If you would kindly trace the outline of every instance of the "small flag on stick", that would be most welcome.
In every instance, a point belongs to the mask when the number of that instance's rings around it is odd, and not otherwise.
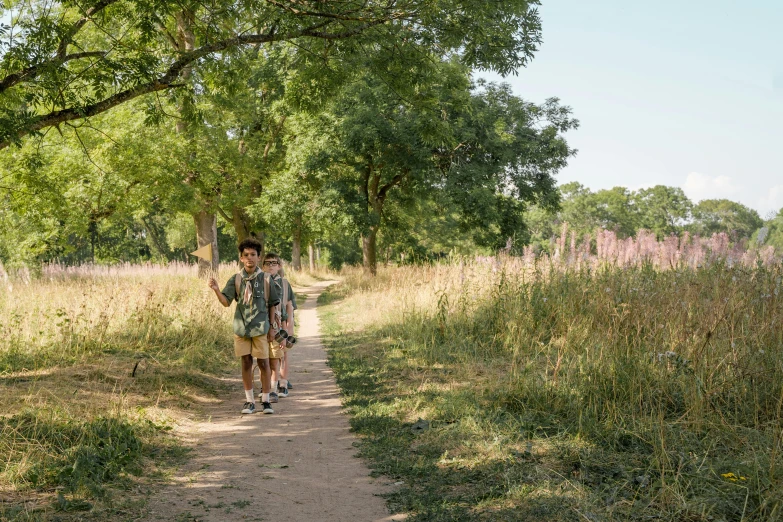
[[[209,243],[194,251],[189,254],[198,257],[212,264],[212,243]]]
[[[212,253],[212,243],[207,243],[207,244],[192,252],[190,254],[206,261],[209,265],[209,269],[204,269],[204,267],[200,267],[199,272],[199,277],[217,277],[217,272],[218,271],[214,270],[212,260],[213,260]]]

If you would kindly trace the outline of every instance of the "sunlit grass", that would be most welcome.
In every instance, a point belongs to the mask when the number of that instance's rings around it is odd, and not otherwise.
[[[0,507],[0,515],[28,520],[47,519],[52,512],[75,513],[73,517],[100,516],[120,498],[130,501],[134,497],[112,492],[153,480],[185,452],[169,429],[210,401],[226,386],[220,380],[234,360],[230,348],[230,311],[218,305],[192,266],[168,266],[82,267],[58,270],[50,266],[35,277],[24,273],[4,278],[0,301],[0,456],[0,489],[6,499]],[[221,277],[228,279],[232,267],[226,266]]]
[[[105,519],[120,515],[119,498],[126,507],[140,500],[126,491],[158,481],[186,451],[171,429],[199,412],[227,389],[224,378],[238,372],[231,341],[233,308],[221,307],[193,264],[172,263],[168,265],[65,266],[49,265],[34,273],[24,270],[0,274],[0,393],[0,494],[0,519],[35,520],[62,517]],[[334,276],[326,272],[292,273],[288,276],[295,288]],[[223,285],[238,268],[234,263],[220,267],[219,284]]]
[[[374,281],[347,270],[343,284],[323,297],[330,355],[356,430],[364,437],[363,454],[371,458],[376,470],[405,482],[389,501],[394,508],[412,513],[412,520],[669,520],[782,520],[783,482],[780,477],[783,416],[783,331],[778,326],[783,319],[783,271],[779,265],[711,264],[702,268],[654,269],[650,263],[634,267],[553,267],[544,260],[538,267],[495,261],[381,270]],[[428,429],[415,431],[418,419],[426,421]]]

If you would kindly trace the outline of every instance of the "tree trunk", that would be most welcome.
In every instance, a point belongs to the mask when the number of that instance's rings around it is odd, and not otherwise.
[[[314,272],[315,270],[315,255],[314,248],[312,243],[308,243],[308,250],[309,264],[310,272]]]
[[[265,237],[263,232],[258,232],[251,227],[250,219],[243,207],[232,207],[232,215],[230,220],[237,236],[237,243],[239,243],[245,239],[250,238],[256,239],[260,242],[262,247],[260,256],[263,260],[265,253]],[[228,220],[228,216],[221,210],[221,214],[223,218]]]
[[[250,238],[259,240],[263,246],[264,240],[264,234],[253,229],[250,218],[244,208],[236,206],[232,208],[231,222],[237,236],[237,241],[240,242],[245,239]],[[221,217],[228,218],[228,216],[223,212]]]
[[[90,240],[90,261],[93,265],[95,262],[95,246],[97,239],[97,225],[93,218],[91,219],[89,224]]]
[[[196,231],[198,249],[207,244],[212,244],[212,261],[206,261],[200,258],[198,262],[199,266],[198,273],[201,278],[217,271],[219,262],[219,254],[217,240],[217,222],[215,213],[205,210],[201,210],[193,214]],[[193,25],[195,18],[195,13],[190,9],[184,9],[175,14],[176,24],[176,47],[178,51],[185,53],[191,51],[195,48],[195,34],[193,30]],[[193,105],[192,99],[189,94],[185,94],[177,110],[182,117],[176,122],[176,133],[181,134],[187,134],[189,130],[187,116]],[[181,75],[182,81],[186,82],[192,77],[192,66],[183,68]]]
[[[295,271],[301,271],[301,247],[302,225],[302,221],[301,216],[297,216],[294,221],[294,225],[292,245],[292,266]]]
[[[374,276],[377,274],[376,251],[376,243],[378,227],[376,226],[372,226],[368,233],[362,235],[363,265],[365,273]]]
[[[246,219],[246,215],[242,208],[238,207],[234,207],[232,210],[231,222],[236,234],[238,243],[251,236],[252,232],[251,232],[248,220]],[[224,218],[228,216],[223,215]]]
[[[197,243],[199,248],[207,244],[212,244],[212,258],[211,263],[199,258],[199,277],[210,274],[211,271],[217,271],[219,259],[218,254],[217,238],[216,215],[212,213],[202,210],[194,214],[194,219],[197,237]]]

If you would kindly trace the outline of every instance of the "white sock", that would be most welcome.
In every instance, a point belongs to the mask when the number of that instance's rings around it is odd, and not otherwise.
[[[254,394],[254,390],[252,389],[248,389],[250,390],[245,390],[245,393],[247,402],[251,402],[251,403],[255,404]]]
[[[262,393],[262,402],[269,402],[270,398],[269,395],[271,394],[267,393]]]
[[[278,383],[278,387],[283,388],[287,388],[288,380],[286,379],[280,379],[280,380]]]

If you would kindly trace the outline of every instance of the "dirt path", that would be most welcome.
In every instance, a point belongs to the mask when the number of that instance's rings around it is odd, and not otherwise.
[[[236,389],[220,403],[206,407],[207,421],[196,422],[184,428],[182,435],[195,444],[196,454],[175,479],[175,483],[150,499],[144,520],[210,521],[257,520],[286,522],[313,521],[381,521],[402,520],[399,516],[389,516],[384,500],[378,495],[389,490],[388,480],[370,478],[369,470],[356,454],[346,415],[342,412],[338,389],[331,369],[327,367],[325,351],[320,341],[319,324],[315,309],[317,297],[329,283],[324,282],[304,290],[309,297],[298,312],[298,343],[291,353],[291,378],[294,388],[288,398],[281,398],[272,415],[256,414],[242,416],[239,412],[243,399],[241,381],[236,377]]]

